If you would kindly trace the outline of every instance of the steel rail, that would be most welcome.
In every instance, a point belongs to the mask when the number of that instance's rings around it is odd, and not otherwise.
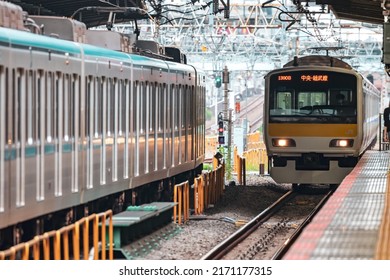
[[[328,193],[327,193],[310,213],[303,222],[294,232],[289,239],[287,239],[281,247],[275,253],[272,257],[271,260],[281,260],[294,243],[294,242],[302,232],[305,227],[311,222],[313,218],[323,206],[326,202],[329,199],[336,189],[337,188],[331,188]]]
[[[248,236],[277,211],[297,194],[295,191],[292,190],[286,193],[271,205],[250,221],[244,226],[238,230],[222,242],[215,247],[200,259],[203,260],[219,260],[225,255],[233,248]]]

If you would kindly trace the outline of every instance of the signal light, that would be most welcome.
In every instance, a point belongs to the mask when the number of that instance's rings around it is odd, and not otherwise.
[[[220,119],[218,122],[218,143],[221,145],[225,143],[224,130],[224,124],[223,120]]]
[[[219,135],[223,135],[224,131],[224,125],[223,121],[219,121],[218,124],[218,131]]]
[[[215,86],[218,88],[220,88],[222,84],[222,80],[221,76],[216,76],[215,81]]]

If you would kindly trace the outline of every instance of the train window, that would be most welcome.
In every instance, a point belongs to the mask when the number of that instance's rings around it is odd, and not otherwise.
[[[354,97],[351,90],[349,89],[331,89],[330,92],[330,103],[336,105],[345,105],[354,104],[356,99]]]
[[[140,140],[139,140],[141,132],[140,124],[141,122],[141,107],[142,101],[143,83],[138,81],[136,83],[135,81],[135,86],[133,107],[134,117],[133,122],[134,126],[135,144],[134,149],[135,147],[135,163],[138,163],[140,159]],[[134,164],[134,175],[138,177],[140,170],[140,165],[138,164]]]
[[[79,120],[80,107],[79,97],[80,99],[80,84],[81,86],[80,80],[80,76],[75,74],[74,75],[72,85],[74,96],[73,94],[72,100],[72,104],[71,109],[73,113],[73,121],[71,125],[71,130],[72,136],[76,141],[78,138],[78,131],[76,131],[76,124]]]
[[[133,93],[131,96],[132,98],[132,111],[130,115],[132,119],[132,124],[133,132],[137,131],[138,111],[137,107],[138,109],[139,103],[138,105],[139,99],[139,83],[138,81],[134,82]]]
[[[27,139],[26,139],[28,144],[33,144],[35,137],[34,138],[35,126],[35,110],[36,106],[35,101],[36,92],[34,82],[34,71],[31,70],[27,72],[26,78],[25,91],[27,99],[26,109],[27,109],[26,119],[27,129],[26,133]]]
[[[44,112],[42,112],[44,108],[44,85],[44,78],[45,78],[44,74],[44,70],[38,70],[37,73],[37,81],[36,88],[37,92],[36,99],[36,117],[37,115],[36,122],[36,135],[37,139],[40,137],[41,129],[43,129],[41,126],[41,119],[45,120],[44,119]]]
[[[186,127],[186,113],[188,109],[187,106],[186,98],[189,91],[189,87],[186,85],[187,86],[183,86],[181,94],[181,104],[180,108],[181,112],[181,121],[180,125],[181,129],[187,128]]]
[[[103,101],[104,85],[105,79],[101,77],[96,77],[95,81],[95,85],[94,92],[95,93],[94,100],[94,119],[95,123],[94,128],[94,138],[98,138],[102,135],[103,131],[103,113],[104,111],[103,106]]]
[[[141,91],[139,97],[139,103],[140,105],[138,111],[139,111],[140,123],[140,133],[143,134],[145,133],[146,129],[146,105],[146,100],[148,92],[148,82],[141,82]]]
[[[119,136],[123,136],[125,129],[126,131],[125,127],[126,105],[127,105],[126,98],[126,92],[128,80],[119,80],[118,84],[119,88],[119,94],[118,99],[119,97],[118,104],[119,109],[118,112],[119,116],[118,117],[119,122],[118,125],[118,132]]]
[[[286,111],[287,110],[291,109],[292,103],[292,97],[293,93],[289,91],[281,91],[276,93],[275,94],[275,105],[274,107],[276,111],[275,112],[279,114],[284,114]]]
[[[54,105],[52,109],[54,110],[53,115],[54,116],[53,121],[53,128],[54,126],[53,133],[54,139],[56,139],[60,138],[60,133],[63,133],[62,132],[59,126],[61,125],[63,105],[61,95],[62,97],[62,83],[61,72],[57,72],[55,75],[55,79],[54,98],[53,103]]]
[[[156,111],[156,97],[157,83],[152,83],[150,84],[149,103],[149,132],[153,133],[155,131],[156,119],[155,121]]]
[[[123,100],[125,103],[125,107],[124,105],[123,110],[124,110],[122,116],[123,118],[122,129],[126,135],[129,133],[130,129],[130,118],[129,116],[131,108],[131,83],[130,81],[126,79],[123,86],[123,90],[122,95],[123,93]]]
[[[15,111],[14,113],[15,119],[14,128],[15,126],[14,137],[14,141],[17,142],[21,141],[26,139],[22,139],[22,135],[24,136],[23,126],[25,126],[25,121],[23,120],[22,122],[19,120],[23,119],[22,115],[23,114],[25,114],[25,103],[23,98],[25,95],[24,89],[25,87],[24,73],[24,69],[18,69],[16,75],[16,94],[14,104]]]
[[[322,105],[326,105],[327,103],[327,93],[325,92],[298,92],[298,98],[297,96],[298,104],[298,109],[304,110],[309,106]]]
[[[114,126],[115,106],[115,83],[114,79],[110,78],[108,78],[107,83],[107,108],[106,121],[107,129],[106,131],[108,136],[110,137],[114,131]]]
[[[269,122],[275,122],[328,123],[356,123],[356,102],[357,98],[356,93],[357,81],[355,76],[350,74],[315,70],[317,71],[297,71],[274,74],[269,77],[270,84],[269,89]],[[279,77],[290,77],[287,79],[282,79]],[[326,77],[326,79],[321,78]]]
[[[70,126],[69,125],[71,116],[70,111],[70,95],[72,95],[71,91],[70,93],[71,87],[71,78],[69,74],[65,74],[64,77],[64,81],[63,102],[63,107],[64,111],[63,122],[63,137],[65,141],[68,141],[69,139]]]
[[[86,89],[85,104],[86,102],[85,111],[85,134],[87,138],[90,134],[91,126],[90,128],[91,118],[91,111],[93,106],[91,106],[92,98],[91,96],[93,91],[92,88],[92,84],[93,80],[92,76],[88,76],[87,78],[86,76]]]
[[[126,112],[126,96],[125,94],[126,90],[125,81],[121,80],[119,80],[118,83],[118,87],[119,91],[118,96],[118,135],[121,136],[122,136],[125,129],[124,130],[124,125],[125,121],[124,117],[123,117]]]
[[[179,129],[180,125],[181,103],[181,99],[182,85],[178,85],[177,89],[175,90],[174,97],[174,104],[173,106],[175,115],[174,120],[175,118],[174,127],[176,131]]]
[[[162,130],[162,110],[163,112],[162,104],[161,104],[163,99],[162,98],[162,94],[164,85],[163,84],[159,84],[157,89],[156,104],[156,108],[157,112],[156,117],[156,131],[161,132]]]
[[[118,131],[119,118],[120,114],[118,101],[119,99],[119,89],[120,91],[119,84],[119,80],[115,78],[113,79],[112,98],[112,112],[111,110],[112,116],[111,115],[112,121],[112,126],[111,130],[112,132],[112,136],[117,135]]]
[[[160,89],[159,96],[159,131],[165,131],[166,127],[166,119],[165,115],[166,111],[166,104],[167,86],[166,84],[162,84]]]
[[[49,144],[52,140],[53,132],[53,112],[52,108],[53,104],[53,90],[54,82],[53,73],[51,72],[46,72],[46,104],[45,108],[46,112],[46,140]]]
[[[169,95],[170,95],[167,105],[169,109],[169,121],[168,130],[170,134],[171,142],[171,149],[169,153],[171,156],[171,166],[174,166],[175,162],[174,163],[175,155],[174,149],[175,145],[175,129],[176,125],[175,112],[175,108],[177,108],[176,101],[177,103],[176,97],[177,85],[173,84],[171,86]]]
[[[191,116],[193,116],[193,112],[194,106],[193,99],[195,95],[195,87],[193,86],[192,85],[189,89],[189,94],[187,97],[187,108],[188,106],[187,115],[187,122],[189,130],[191,127],[192,129],[192,120]]]

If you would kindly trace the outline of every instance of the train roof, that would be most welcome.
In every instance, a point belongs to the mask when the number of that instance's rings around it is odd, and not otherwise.
[[[82,53],[87,57],[115,59],[121,61],[126,61],[147,66],[151,66],[159,68],[164,68],[168,66],[170,70],[179,71],[192,71],[193,67],[189,65],[167,60],[162,60],[155,57],[146,56],[135,53],[128,53],[109,49],[98,46],[70,41],[48,36],[44,36],[24,31],[0,27],[0,41],[7,45],[18,48],[30,48],[45,51],[49,51],[52,53],[68,54],[70,56],[81,57]]]
[[[172,61],[183,64],[187,64],[186,55],[177,48],[173,47],[165,47],[156,42],[152,41],[138,40],[137,34],[124,34],[109,30],[89,30],[85,24],[72,18],[68,18],[55,16],[39,16],[29,15],[23,11],[21,7],[7,2],[0,1],[0,28],[10,29],[16,31],[24,31],[25,34],[19,33],[15,36],[10,36],[10,31],[5,31],[5,35],[0,34],[0,39],[14,45],[24,46],[23,41],[29,41],[33,48],[49,48],[54,51],[63,51],[72,54],[79,52],[77,44],[70,44],[65,41],[92,45],[110,50],[168,61]],[[119,58],[127,55],[119,54],[92,47],[85,47],[86,55],[88,51],[98,56],[102,53],[109,53],[111,56]],[[40,37],[30,37],[34,34],[44,35]],[[54,40],[54,38],[61,39],[61,41]],[[142,58],[135,58],[135,60],[142,60]],[[33,38],[37,38],[35,43]]]
[[[315,55],[309,55],[311,56],[296,57],[292,60],[285,64],[283,67],[289,67],[310,66],[324,66],[341,68],[346,69],[352,69],[352,67],[347,63],[337,58],[329,56]]]
[[[23,46],[44,50],[48,50],[56,52],[67,53],[71,55],[80,55],[80,48],[75,43],[58,39],[53,38],[46,36],[42,36],[31,33],[24,31],[16,30],[5,28],[0,27],[0,40],[9,44],[14,47],[18,47],[23,48]]]

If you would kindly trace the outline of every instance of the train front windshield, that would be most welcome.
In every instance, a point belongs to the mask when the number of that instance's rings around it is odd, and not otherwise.
[[[270,77],[269,94],[269,123],[357,123],[357,80],[356,76],[350,74],[324,71],[293,71],[289,72],[279,73],[274,74]]]

